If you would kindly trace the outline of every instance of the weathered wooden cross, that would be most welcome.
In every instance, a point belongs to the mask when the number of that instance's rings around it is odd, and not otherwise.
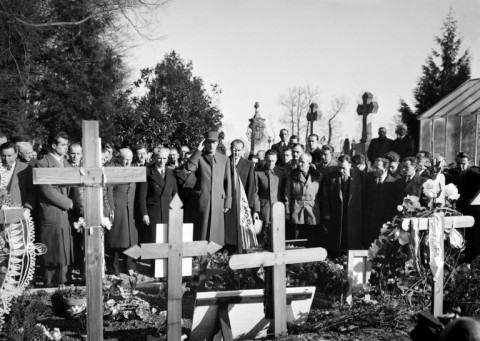
[[[372,129],[371,114],[378,112],[378,103],[372,100],[374,95],[366,91],[362,97],[363,103],[357,106],[357,114],[362,116],[362,137],[359,144],[357,144],[357,148],[360,148],[359,152],[365,155],[369,144],[372,138]]]
[[[134,259],[168,259],[167,280],[168,289],[167,294],[167,339],[173,341],[177,341],[181,339],[181,326],[182,304],[182,257],[205,256],[209,253],[213,253],[217,251],[221,248],[218,244],[205,241],[183,242],[183,214],[182,203],[178,195],[175,195],[170,205],[168,224],[168,243],[146,243],[139,246],[134,246],[123,252]]]
[[[84,217],[87,227],[97,227],[101,225],[103,201],[102,199],[103,191],[102,187],[105,183],[112,184],[138,182],[146,182],[146,172],[144,167],[101,167],[101,148],[99,134],[98,121],[82,121],[83,136],[82,140],[83,156],[83,175],[77,168],[57,168],[53,170],[49,168],[35,168],[33,172],[33,183],[37,185],[45,184],[75,186],[84,186]],[[92,228],[84,233],[85,241],[87,304],[87,324],[88,340],[95,341],[103,340],[103,309],[102,288],[103,266],[103,253],[101,239],[101,230],[97,228]]]
[[[327,255],[326,250],[320,247],[316,248],[297,249],[285,250],[285,208],[283,203],[278,202],[273,205],[272,210],[272,252],[263,252],[238,255],[234,255],[230,258],[229,265],[232,270],[260,267],[273,267],[273,288],[274,330],[275,334],[281,334],[287,332],[287,317],[286,276],[286,265],[290,264],[320,261],[325,259]]]

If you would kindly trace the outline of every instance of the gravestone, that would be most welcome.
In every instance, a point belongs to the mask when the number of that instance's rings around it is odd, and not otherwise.
[[[257,101],[254,106],[255,110],[255,114],[253,118],[249,119],[250,123],[247,131],[247,135],[250,141],[250,154],[256,155],[259,150],[265,150],[269,149],[268,146],[268,138],[265,132],[266,127],[265,122],[265,118],[262,118],[259,112],[259,104]]]
[[[356,153],[362,153],[365,157],[372,137],[372,114],[377,113],[378,109],[378,103],[375,101],[373,101],[373,93],[365,92],[362,97],[362,104],[357,105],[357,114],[362,116],[362,137],[359,143],[356,144]]]

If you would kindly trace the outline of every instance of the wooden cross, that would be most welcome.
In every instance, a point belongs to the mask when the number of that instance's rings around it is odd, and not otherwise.
[[[84,218],[87,227],[101,225],[103,202],[102,198],[103,192],[102,186],[106,183],[110,184],[140,182],[146,182],[146,172],[144,167],[110,167],[102,168],[101,163],[101,148],[99,134],[98,121],[82,121],[82,128],[83,136],[82,140],[83,156],[83,174],[76,168],[34,168],[33,173],[33,183],[37,185],[43,184],[77,186],[84,186]],[[89,232],[84,233],[85,241],[87,305],[87,322],[88,340],[94,341],[103,340],[103,301],[102,297],[103,253],[101,239],[101,229],[92,227]]]
[[[455,216],[445,217],[441,214],[439,226],[433,222],[432,218],[412,218],[404,219],[402,224],[408,224],[410,227],[411,235],[414,243],[418,235],[418,231],[429,229],[430,262],[430,266],[434,277],[432,289],[432,312],[434,316],[439,316],[443,314],[443,295],[444,273],[444,230],[451,228],[467,228],[474,225],[474,218],[471,216]]]
[[[181,339],[181,326],[182,304],[182,257],[205,256],[209,253],[213,253],[217,251],[222,247],[217,244],[205,241],[183,242],[183,214],[182,203],[178,195],[175,195],[170,205],[168,224],[168,243],[147,243],[134,246],[124,251],[125,254],[135,259],[168,259],[167,280],[168,289],[167,296],[167,339],[173,341],[177,341]]]
[[[272,252],[263,252],[239,255],[234,255],[230,258],[229,265],[232,270],[260,267],[273,267],[273,288],[274,330],[275,334],[281,334],[287,332],[287,311],[286,306],[287,302],[286,291],[286,265],[290,264],[320,261],[325,259],[327,255],[326,250],[320,247],[316,248],[297,249],[285,250],[285,208],[283,203],[277,202],[272,207]]]
[[[310,134],[313,134],[314,132],[313,125],[315,120],[316,122],[318,118],[318,104],[316,103],[311,103],[310,106],[310,110],[307,114],[307,121],[310,122]],[[320,115],[320,120],[321,118],[321,113]]]

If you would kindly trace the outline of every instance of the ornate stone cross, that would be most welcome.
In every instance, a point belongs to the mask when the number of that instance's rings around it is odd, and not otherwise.
[[[365,155],[369,144],[372,138],[372,129],[371,114],[377,113],[378,109],[378,103],[372,100],[374,95],[366,91],[362,97],[363,103],[357,106],[357,114],[362,116],[362,137],[358,146],[356,147],[360,149],[359,151]]]

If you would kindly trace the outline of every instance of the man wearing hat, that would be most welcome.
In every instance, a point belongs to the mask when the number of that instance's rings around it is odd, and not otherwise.
[[[232,203],[231,167],[228,157],[216,152],[218,143],[218,132],[210,132],[205,135],[205,139],[199,145],[197,149],[188,160],[185,165],[185,169],[190,172],[194,172],[196,177],[196,182],[192,192],[192,196],[190,201],[192,206],[190,212],[192,212],[194,225],[194,240],[207,240],[215,243],[221,246],[225,245],[225,232],[224,213],[228,211],[231,207]]]

